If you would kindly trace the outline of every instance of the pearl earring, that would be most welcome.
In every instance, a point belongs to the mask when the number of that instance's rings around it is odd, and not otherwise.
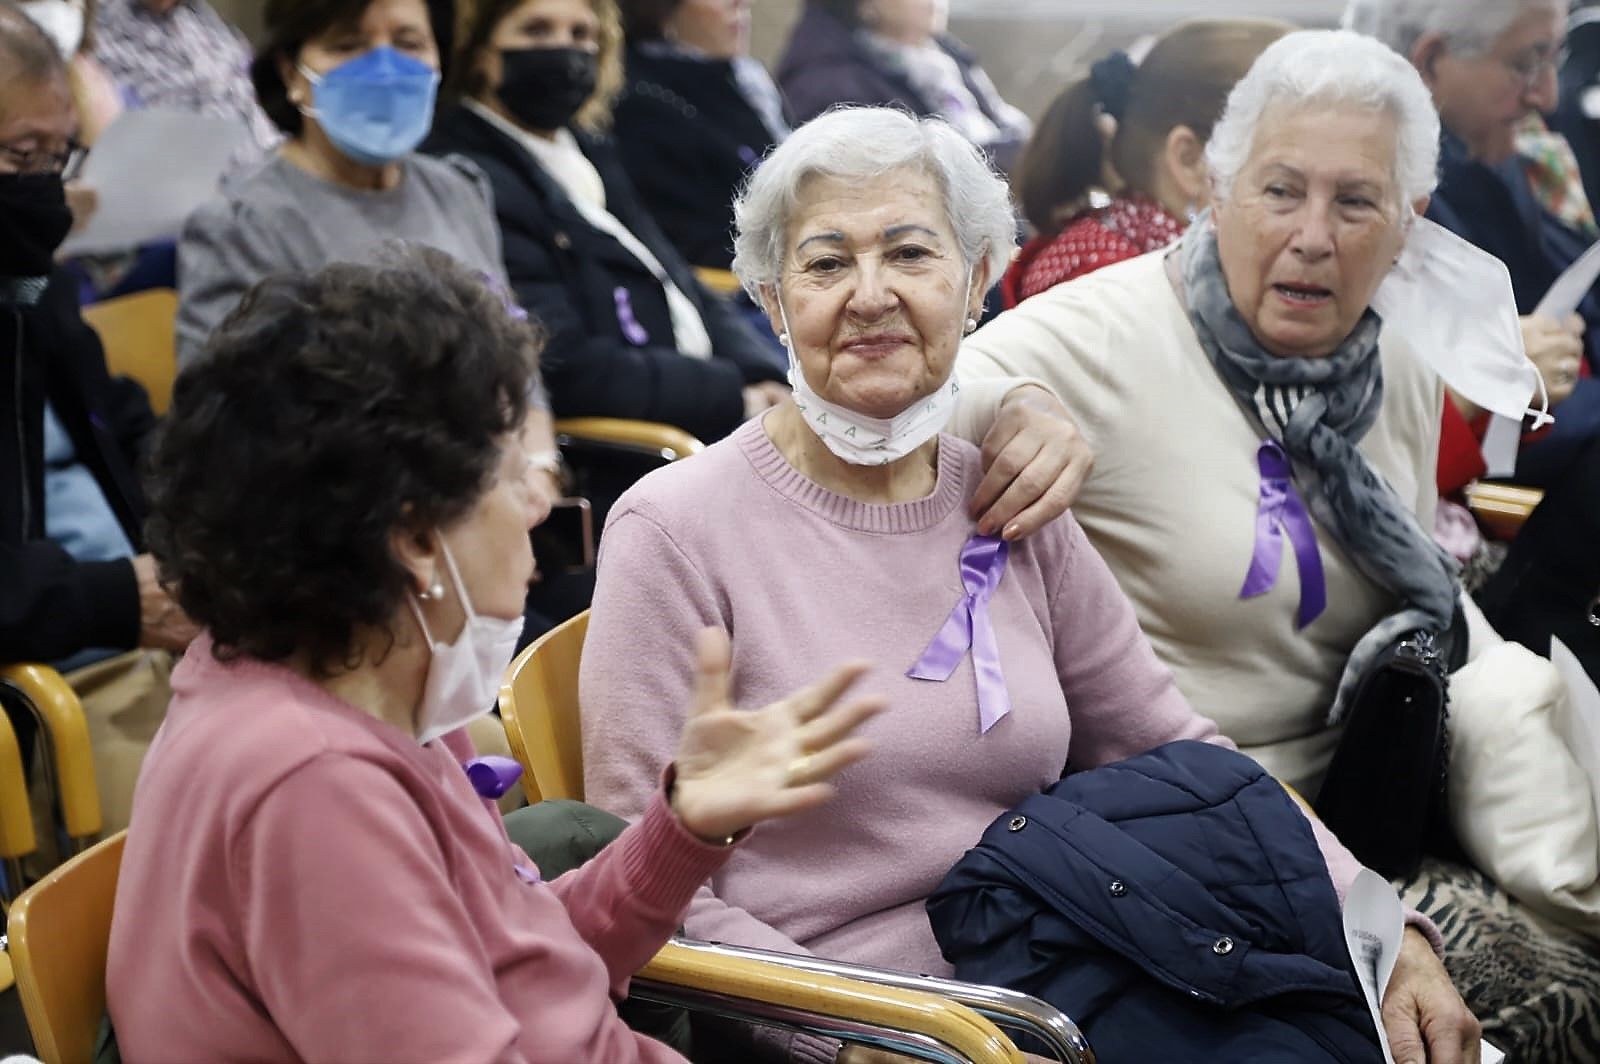
[[[964,332],[969,335],[977,329],[978,323],[975,317],[970,316],[966,319]]]
[[[789,347],[790,343],[789,334],[785,331],[779,333],[777,337],[779,344],[786,348]]]
[[[444,588],[440,579],[435,575],[431,584],[417,596],[424,601],[437,601],[442,599],[444,595]]]

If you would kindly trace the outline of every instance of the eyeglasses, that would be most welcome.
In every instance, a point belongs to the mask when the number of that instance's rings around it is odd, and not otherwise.
[[[1553,50],[1536,48],[1512,59],[1501,59],[1502,63],[1515,78],[1524,92],[1531,92],[1538,88],[1547,70],[1557,74],[1568,57],[1567,49],[1563,47]]]
[[[44,151],[37,149],[21,149],[0,143],[0,157],[12,166],[17,173],[36,175],[59,174],[65,182],[78,177],[89,149],[75,142],[70,142],[64,151]]]

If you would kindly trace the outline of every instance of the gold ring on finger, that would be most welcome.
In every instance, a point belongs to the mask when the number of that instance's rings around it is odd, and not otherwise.
[[[785,782],[785,786],[793,786],[801,782],[808,777],[812,759],[810,754],[802,754],[791,761],[787,767]]]

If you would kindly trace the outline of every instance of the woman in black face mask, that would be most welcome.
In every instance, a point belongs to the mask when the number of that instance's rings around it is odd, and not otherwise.
[[[483,0],[462,25],[450,85],[457,102],[440,114],[424,150],[465,155],[486,171],[492,183],[508,273],[519,303],[540,321],[550,336],[540,361],[556,416],[609,415],[672,423],[709,442],[785,397],[784,367],[725,304],[705,290],[641,205],[603,131],[609,125],[611,102],[621,84],[621,30],[614,0]]]

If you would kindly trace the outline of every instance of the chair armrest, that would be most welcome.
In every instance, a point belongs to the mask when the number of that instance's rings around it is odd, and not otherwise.
[[[11,722],[4,712],[0,710],[0,859],[7,860],[19,858],[33,851],[37,845],[26,778],[24,758]],[[22,883],[9,883],[11,890],[20,892]]]
[[[1500,539],[1513,538],[1541,500],[1544,493],[1538,489],[1509,484],[1473,481],[1464,490],[1469,509],[1491,534]]]
[[[657,453],[664,460],[670,462],[696,454],[704,449],[704,443],[677,427],[656,422],[602,417],[558,419],[553,426],[557,436],[617,445]]]
[[[630,995],[735,1019],[783,1027],[819,1036],[859,1042],[929,1060],[983,1064],[1021,1064],[1022,1056],[990,1021],[955,1001],[933,994],[775,963],[768,957],[674,939],[633,978]]]
[[[1034,996],[1004,988],[824,959],[809,955],[789,954],[763,949],[679,938],[671,943],[682,951],[704,957],[752,960],[820,977],[837,978],[874,984],[881,987],[939,996],[962,1006],[1006,1030],[1029,1034],[1044,1044],[1057,1059],[1071,1064],[1094,1064],[1095,1056],[1086,1037],[1065,1012]]]
[[[51,767],[67,836],[83,840],[98,835],[103,825],[92,750],[86,718],[81,703],[72,688],[56,670],[41,664],[25,663],[0,667],[0,682],[16,690],[25,700],[37,717],[49,745]]]
[[[695,275],[700,284],[717,295],[726,297],[740,292],[743,286],[736,275],[729,270],[701,266],[693,268]]]

